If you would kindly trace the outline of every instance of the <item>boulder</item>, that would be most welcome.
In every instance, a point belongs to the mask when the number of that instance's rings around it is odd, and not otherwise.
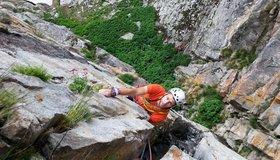
[[[126,33],[126,34],[120,37],[121,38],[125,40],[132,40],[134,35],[133,33]]]
[[[121,116],[117,117],[104,119],[93,118],[89,123],[81,123],[75,128],[66,132],[60,134],[56,133],[51,134],[49,138],[49,143],[46,147],[45,151],[53,160],[60,159],[82,159],[97,160],[105,158],[122,159],[131,159],[135,158],[141,154],[142,148],[150,135],[153,127],[151,124],[144,120],[137,119],[130,117]]]

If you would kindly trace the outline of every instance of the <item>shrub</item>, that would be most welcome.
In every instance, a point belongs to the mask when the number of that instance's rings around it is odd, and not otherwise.
[[[134,84],[133,83],[136,79],[133,75],[129,74],[125,73],[127,74],[123,74],[117,77],[120,79],[124,82],[130,85]]]
[[[19,73],[30,76],[34,76],[39,78],[44,81],[47,81],[53,77],[49,74],[48,74],[46,69],[41,66],[28,66],[24,67],[26,66],[14,65],[16,66],[13,66],[12,70]]]
[[[167,81],[163,81],[165,82],[161,84],[165,89],[167,91],[171,90],[170,89],[175,87],[180,88],[182,87],[182,84],[180,82],[169,80],[165,80]]]
[[[90,86],[88,84],[88,80],[85,78],[75,77],[73,82],[69,85],[69,87],[73,92],[78,93],[86,93],[90,90]]]
[[[251,116],[249,121],[251,126],[253,127],[251,128],[257,129],[258,127],[258,121],[257,123],[258,118],[255,116]]]
[[[197,97],[193,100],[193,101],[190,107],[188,116],[192,118],[192,114],[194,114],[192,120],[203,125],[204,126],[210,128],[210,129],[222,121],[221,110],[222,112],[224,104],[222,100],[222,99],[214,87],[201,85],[200,87],[203,88],[203,92],[195,96]],[[198,106],[196,107],[192,106],[194,105]]]
[[[218,123],[221,121],[221,117],[220,113],[223,108],[223,103],[221,100],[217,99],[216,99],[211,98],[206,100],[199,106],[198,113],[194,118],[193,120],[198,123],[202,124],[202,125],[211,129],[213,127]]]

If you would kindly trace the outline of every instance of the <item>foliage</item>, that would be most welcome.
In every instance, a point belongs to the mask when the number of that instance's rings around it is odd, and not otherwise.
[[[170,89],[175,87],[180,88],[182,87],[182,84],[180,82],[169,80],[167,80],[163,82],[162,85],[165,89],[167,91],[171,90]]]
[[[189,112],[194,113],[193,121],[202,124],[202,125],[211,129],[213,127],[218,123],[222,121],[221,110],[222,112],[224,104],[222,100],[222,99],[214,87],[208,86],[200,86],[203,88],[203,92],[197,95],[190,107],[191,108]],[[197,105],[198,106],[197,109],[193,107],[193,105]],[[191,116],[190,114],[187,116]]]
[[[49,74],[48,74],[46,69],[41,66],[24,66],[16,65],[14,66],[13,66],[12,70],[19,73],[30,76],[34,76],[39,78],[44,81],[47,81],[53,77]]]
[[[244,157],[246,157],[251,153],[252,149],[248,148],[250,147],[244,146],[243,146],[241,150],[239,152],[240,155]]]
[[[0,160],[27,160],[39,158],[39,160],[41,156],[39,151],[33,146],[28,146],[25,144],[20,143],[16,143],[8,149],[8,151],[3,154],[1,154]]]
[[[12,106],[17,103],[19,99],[15,93],[9,91],[3,90],[5,91],[0,91],[0,124],[3,124],[10,115],[11,114]]]
[[[96,59],[95,52],[94,50],[89,50],[84,48],[80,51],[86,56],[87,60],[92,61],[94,61]]]
[[[44,20],[49,21],[53,23],[54,23],[66,26],[66,27],[71,28],[75,27],[79,25],[79,21],[74,19],[73,17],[69,16],[66,15],[69,14],[65,12],[68,10],[65,10],[65,8],[66,6],[62,7],[60,7],[56,9],[58,13],[59,16],[56,18],[53,17],[50,12],[44,12]]]
[[[198,113],[194,118],[193,120],[196,122],[201,124],[206,127],[211,128],[215,126],[215,125],[221,121],[221,118],[220,113],[223,108],[223,103],[221,100],[212,98],[210,98],[206,100],[199,106]]]
[[[255,116],[251,116],[249,120],[251,126],[255,129],[259,128],[258,127],[258,121],[257,123],[258,118]]]
[[[255,48],[254,48],[250,50],[243,49],[239,49],[235,51],[229,48],[226,48],[221,51],[221,54],[224,59],[225,57],[225,61],[224,63],[227,68],[236,69],[240,70],[244,68],[244,67],[248,67],[256,58],[257,57],[255,53]]]
[[[76,126],[78,122],[84,121],[88,122],[87,121],[91,120],[94,116],[89,110],[86,102],[82,99],[77,102],[77,103],[73,105],[67,113],[62,123],[64,128],[72,128]]]
[[[133,83],[136,79],[133,75],[127,73],[125,74],[119,75],[118,78],[122,80],[124,82],[128,84],[132,85]]]
[[[79,23],[79,19],[72,14],[72,12],[65,12],[61,9],[59,12],[59,17],[54,19],[47,15],[45,17],[55,23],[66,26],[72,29],[75,33],[88,39],[95,45],[108,51],[121,60],[133,66],[140,75],[151,83],[163,83],[166,81],[174,81],[173,70],[179,65],[188,65],[190,61],[190,57],[181,52],[177,52],[173,45],[167,45],[163,44],[163,35],[157,33],[155,24],[156,16],[156,10],[152,7],[142,7],[142,1],[136,0],[125,0],[120,2],[118,6],[120,10],[110,19],[106,19],[102,18],[103,15],[109,13],[111,9],[101,9],[94,12],[95,13],[90,12],[84,17],[90,17],[81,24]],[[129,41],[119,38],[127,33],[133,33],[134,35],[133,39]],[[141,29],[134,23],[139,21],[141,22]]]
[[[70,85],[69,83],[69,87],[73,92],[78,93],[85,93],[89,91],[91,87],[90,86],[89,84],[88,86],[88,80],[86,78],[76,77],[75,77],[73,82]]]

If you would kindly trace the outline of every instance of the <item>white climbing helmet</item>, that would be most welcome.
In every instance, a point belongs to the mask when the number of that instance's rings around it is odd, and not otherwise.
[[[171,93],[176,103],[176,105],[180,105],[184,103],[185,99],[185,94],[183,90],[179,88],[173,88],[171,89],[167,92]]]

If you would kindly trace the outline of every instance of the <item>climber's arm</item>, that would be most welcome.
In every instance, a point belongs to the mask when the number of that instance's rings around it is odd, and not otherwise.
[[[114,96],[114,94],[117,95],[127,95],[131,96],[142,95],[146,94],[148,91],[147,86],[144,86],[144,87],[129,89],[119,89],[115,88],[111,89],[102,89],[98,92],[101,94],[105,96],[110,97]]]

